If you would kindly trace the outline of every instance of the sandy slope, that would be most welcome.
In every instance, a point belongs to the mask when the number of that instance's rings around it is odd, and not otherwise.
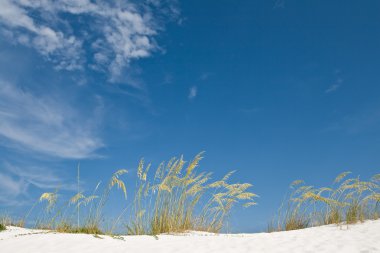
[[[7,231],[0,232],[0,253],[29,253],[33,252],[44,253],[67,253],[84,253],[88,252],[97,253],[113,252],[136,253],[142,252],[167,253],[173,252],[180,253],[194,252],[198,253],[209,252],[234,252],[238,253],[249,252],[287,252],[291,253],[302,252],[338,252],[373,253],[380,252],[380,220],[377,221],[368,221],[362,224],[339,227],[333,225],[288,232],[248,234],[224,235],[226,234],[217,235],[202,233],[192,233],[184,235],[160,235],[157,240],[151,236],[133,236],[123,237],[123,240],[102,236],[103,239],[96,238],[92,235],[76,234],[61,234],[13,227],[9,227]]]

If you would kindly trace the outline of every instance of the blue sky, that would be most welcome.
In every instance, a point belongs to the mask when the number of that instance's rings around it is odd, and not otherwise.
[[[16,214],[23,213],[41,192],[54,189],[59,184],[68,194],[75,189],[76,166],[80,162],[84,189],[93,189],[99,179],[106,178],[117,169],[126,168],[131,172],[128,181],[133,188],[134,172],[141,157],[154,164],[182,154],[189,160],[200,151],[207,151],[200,169],[214,172],[215,179],[232,170],[239,170],[232,180],[253,183],[255,192],[260,195],[258,206],[246,210],[238,209],[231,216],[234,231],[253,231],[263,229],[278,207],[290,182],[301,177],[313,185],[328,184],[340,172],[349,170],[366,178],[379,172],[380,124],[380,22],[378,1],[216,1],[172,1],[168,0],[126,1],[61,0],[57,1],[1,0],[0,14],[0,208]],[[111,205],[118,205],[116,198]]]

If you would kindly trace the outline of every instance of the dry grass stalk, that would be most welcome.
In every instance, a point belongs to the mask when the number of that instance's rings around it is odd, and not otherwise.
[[[284,215],[279,212],[276,225],[274,221],[269,225],[268,230],[273,231],[298,229],[310,226],[330,224],[340,224],[343,222],[350,224],[367,219],[376,219],[380,217],[379,213],[380,195],[379,191],[380,187],[380,174],[375,175],[368,181],[361,181],[359,177],[353,178],[348,178],[351,172],[343,172],[335,178],[331,187],[325,187],[317,188],[305,185],[303,181],[297,180],[290,185],[292,190],[290,197],[286,198],[286,203],[287,207]]]
[[[51,229],[59,232],[74,233],[82,233],[99,234],[103,233],[100,228],[100,224],[102,216],[103,209],[108,199],[110,193],[113,188],[116,187],[122,190],[125,198],[127,193],[125,184],[121,177],[128,172],[125,170],[118,170],[112,175],[110,180],[103,190],[103,193],[100,198],[96,193],[100,185],[100,181],[91,195],[87,196],[82,192],[79,191],[79,168],[78,170],[78,192],[67,201],[64,201],[63,204],[59,205],[58,198],[58,191],[52,192],[46,192],[42,194],[39,199],[28,212],[25,218],[29,217],[32,213],[36,211],[35,209],[41,202],[46,202],[46,206],[38,212],[35,221],[35,227],[42,229]],[[76,225],[74,225],[74,214],[76,217]],[[79,212],[80,208],[82,208],[81,214]],[[84,217],[83,218],[81,222],[80,217]]]
[[[252,186],[249,184],[228,184],[227,181],[233,172],[227,174],[222,180],[210,183],[211,177],[210,173],[198,173],[196,169],[202,157],[202,153],[199,153],[188,165],[181,156],[179,159],[173,158],[167,163],[161,163],[157,169],[151,182],[148,179],[148,172],[150,168],[150,164],[144,167],[144,160],[141,160],[137,171],[137,175],[139,180],[134,200],[133,215],[130,222],[127,227],[129,234],[155,234],[171,232],[180,232],[190,230],[201,230],[215,232],[220,231],[234,204],[241,202],[247,207],[256,204],[253,199],[257,196],[247,190]]]

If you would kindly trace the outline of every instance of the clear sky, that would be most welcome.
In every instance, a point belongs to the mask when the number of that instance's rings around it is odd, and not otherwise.
[[[316,186],[329,184],[338,173],[349,170],[366,178],[380,171],[380,2],[375,0],[353,1],[322,1],[268,0],[246,1],[229,0],[207,1],[194,0],[182,1],[158,0],[135,1],[69,0],[0,0],[0,209],[19,214],[26,211],[41,192],[52,190],[58,185],[69,193],[75,189],[76,166],[80,162],[84,190],[93,189],[99,179],[105,179],[118,168],[130,169],[129,184],[133,188],[137,163],[142,157],[156,165],[161,161],[183,154],[188,161],[200,151],[207,151],[199,169],[213,172],[216,179],[231,170],[239,170],[231,180],[254,183],[253,191],[260,195],[259,205],[247,210],[238,209],[231,216],[234,231],[253,231],[263,229],[278,207],[291,181],[301,178]],[[118,206],[117,198],[111,200],[111,205]]]

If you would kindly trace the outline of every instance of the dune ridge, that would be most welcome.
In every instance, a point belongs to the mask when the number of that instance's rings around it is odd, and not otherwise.
[[[32,252],[45,253],[62,253],[66,252],[75,253],[84,253],[88,252],[97,253],[114,252],[112,253],[131,252],[138,253],[142,252],[167,253],[175,252],[180,253],[194,252],[198,253],[229,252],[237,252],[241,253],[248,252],[289,252],[293,253],[302,252],[314,252],[323,253],[327,252],[364,253],[371,253],[380,252],[380,219],[352,225],[330,225],[283,232],[246,234],[217,234],[198,232],[191,232],[174,235],[142,236],[123,236],[119,237],[101,236],[97,237],[87,234],[67,234],[50,231],[11,227],[0,233],[0,248],[2,253],[28,253]]]

